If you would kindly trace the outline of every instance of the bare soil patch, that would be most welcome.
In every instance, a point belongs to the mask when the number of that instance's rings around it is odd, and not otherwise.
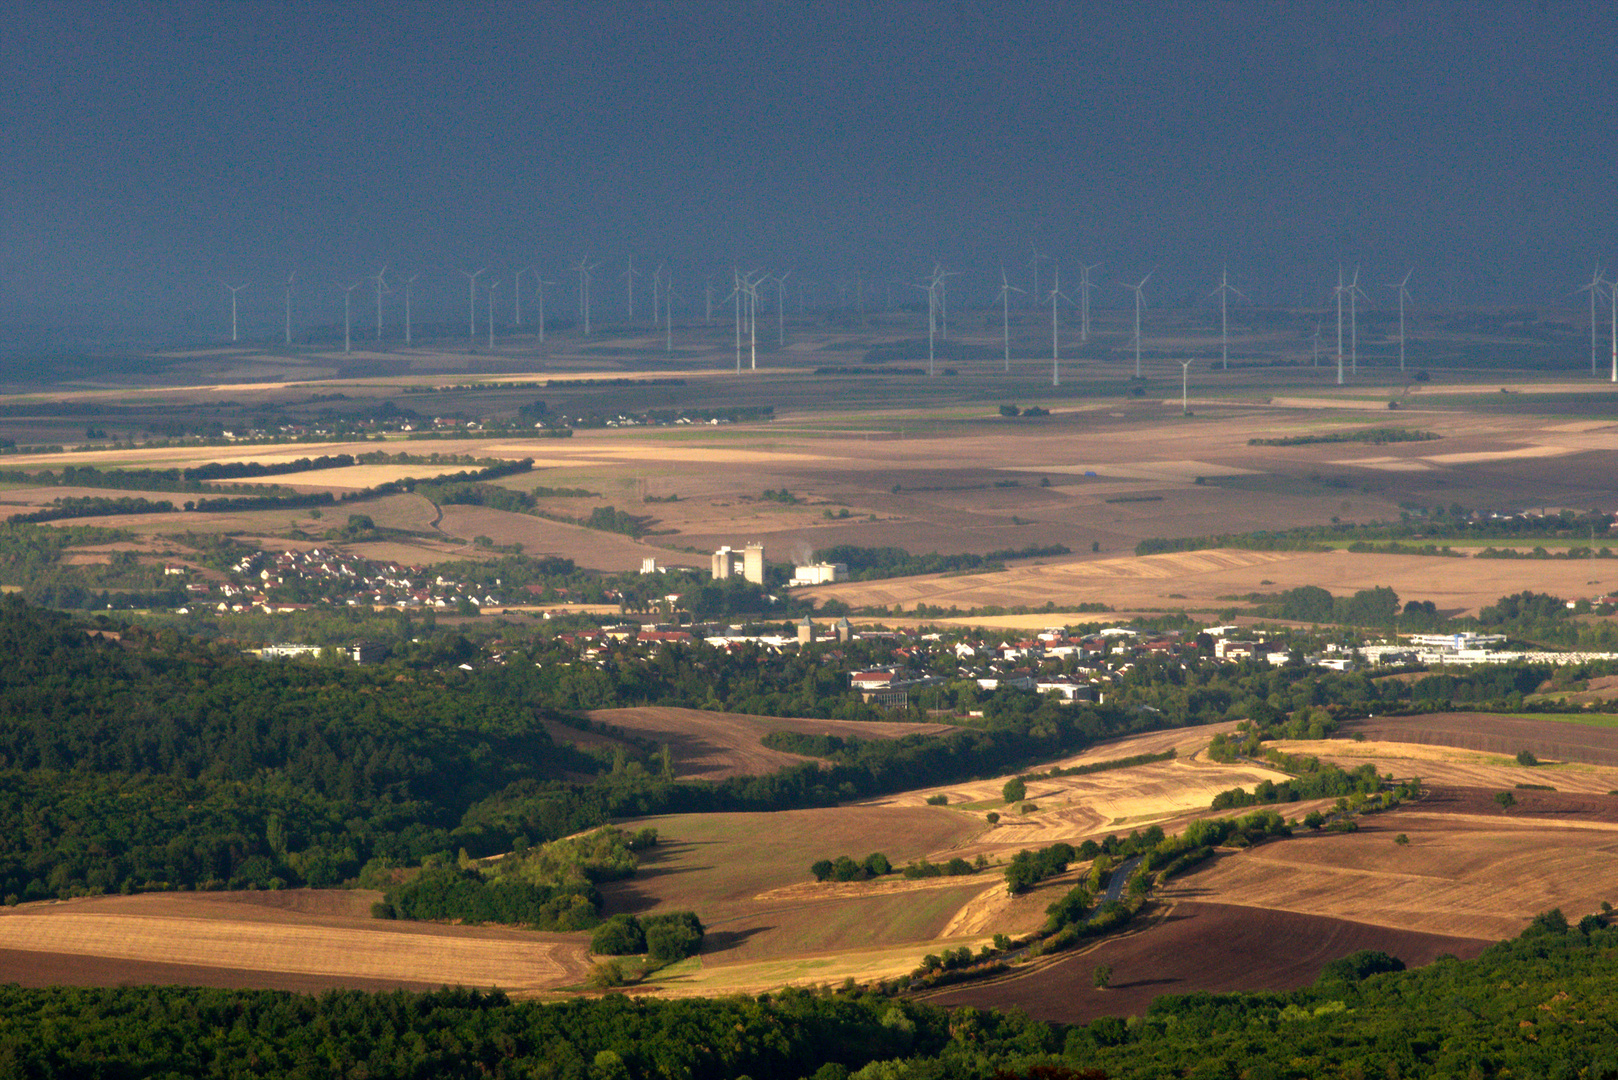
[[[1207,902],[1179,901],[1144,930],[1115,939],[1015,978],[947,989],[927,996],[928,1002],[948,1008],[966,1006],[1022,1009],[1036,1020],[1081,1024],[1102,1016],[1139,1016],[1158,995],[1294,989],[1314,983],[1325,964],[1361,949],[1375,949],[1400,957],[1408,966],[1424,965],[1444,953],[1467,959],[1480,954],[1492,941],[1393,929],[1344,919]],[[1099,963],[1113,966],[1113,982],[1105,992],[1093,988],[1092,972]]]
[[[668,745],[680,778],[721,779],[732,776],[762,774],[815,759],[768,749],[759,741],[768,733],[779,730],[867,739],[893,739],[912,734],[936,734],[952,730],[948,725],[777,718],[668,707],[642,707],[590,711],[589,718]],[[567,741],[572,730],[562,727],[552,735]]]

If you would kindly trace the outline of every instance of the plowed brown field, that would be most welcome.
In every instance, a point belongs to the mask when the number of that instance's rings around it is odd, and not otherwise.
[[[950,1008],[967,1006],[1022,1009],[1035,1019],[1068,1023],[1089,1021],[1098,1017],[1141,1015],[1154,998],[1163,994],[1293,989],[1313,983],[1326,963],[1361,949],[1380,950],[1399,957],[1409,966],[1425,964],[1446,953],[1463,958],[1475,957],[1492,941],[1397,930],[1338,918],[1185,900],[1172,905],[1161,920],[1143,931],[1109,941],[1025,974],[995,982],[950,988],[925,997],[930,1003]],[[1093,985],[1093,969],[1103,963],[1113,967],[1111,988],[1098,992]]]
[[[1354,723],[1345,730],[1363,735],[1367,740],[1451,746],[1511,756],[1526,748],[1540,758],[1618,766],[1618,719],[1607,726],[1581,723],[1574,719],[1530,719],[1486,713],[1452,712],[1403,717],[1379,717]]]

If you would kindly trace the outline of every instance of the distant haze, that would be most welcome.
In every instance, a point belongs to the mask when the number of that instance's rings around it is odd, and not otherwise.
[[[1339,263],[1360,264],[1374,304],[1392,305],[1391,283],[1411,268],[1421,304],[1586,304],[1576,291],[1597,264],[1618,267],[1618,137],[1609,119],[1618,73],[1618,7],[1609,3],[1056,3],[660,3],[516,4],[104,3],[19,4],[0,39],[0,344],[67,336],[229,340],[229,283],[241,284],[242,337],[262,341],[280,333],[286,274],[297,271],[294,326],[342,323],[341,291],[389,263],[401,278],[419,272],[414,313],[420,322],[466,318],[465,269],[486,266],[507,300],[514,270],[535,263],[551,281],[548,310],[572,318],[574,281],[563,268],[586,252],[600,263],[593,296],[603,318],[622,317],[627,256],[643,275],[669,262],[683,313],[699,310],[703,277],[749,269],[794,270],[821,306],[859,274],[874,305],[939,262],[969,273],[951,285],[953,303],[988,304],[1002,267],[1027,289],[1032,244],[1066,268],[1100,260],[1098,308],[1130,303],[1116,283],[1156,268],[1154,304],[1175,307],[1204,297],[1227,262],[1235,284],[1257,304],[1323,304]],[[355,291],[355,339],[374,333],[374,296]],[[642,316],[652,291],[644,275],[635,287]],[[390,324],[402,318],[399,292],[387,297]]]

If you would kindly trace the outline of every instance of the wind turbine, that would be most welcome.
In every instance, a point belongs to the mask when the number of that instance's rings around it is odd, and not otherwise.
[[[540,278],[536,270],[537,297],[539,305],[539,324],[538,343],[543,345],[545,341],[546,326],[544,300],[544,290],[546,286],[556,283]]]
[[[735,305],[735,357],[737,374],[741,374],[741,328],[742,324],[741,305],[743,293],[740,273],[733,267],[733,287],[731,295],[725,299],[734,299]]]
[[[1356,266],[1349,288],[1351,331],[1351,374],[1357,376],[1357,298],[1366,295],[1359,288],[1357,284],[1360,269]]]
[[[580,307],[583,320],[583,333],[587,336],[591,333],[590,310],[590,288],[592,272],[598,264],[590,264],[586,253],[570,270],[580,275],[579,289]]]
[[[344,350],[345,354],[351,353],[351,299],[353,290],[359,287],[364,282],[358,282],[351,286],[344,287],[340,285],[334,286],[345,291],[345,343]]]
[[[1594,270],[1591,282],[1578,291],[1588,291],[1590,295],[1591,346],[1591,373],[1593,378],[1597,375],[1596,304],[1602,289],[1603,282],[1599,266]]]
[[[238,286],[233,286],[224,282],[224,286],[231,292],[232,326],[232,343],[238,342],[237,299],[239,292],[251,287],[248,282]]]
[[[1211,295],[1218,295],[1221,301],[1221,328],[1222,344],[1221,353],[1223,370],[1228,370],[1228,333],[1227,304],[1228,298],[1231,293],[1246,299],[1245,295],[1228,283],[1228,268],[1222,268],[1220,283]]]
[[[387,268],[387,263],[382,268],[375,277],[376,287],[375,291],[376,301],[376,338],[379,342],[382,338],[383,322],[383,294],[388,291],[385,282],[385,275]]]
[[[1039,285],[1039,266],[1042,261],[1048,261],[1048,257],[1039,252],[1036,245],[1030,244],[1032,255],[1030,262],[1033,275],[1033,290],[1030,296],[1031,302],[1036,304],[1041,295]]]
[[[793,273],[789,269],[773,279],[777,285],[778,297],[778,347],[784,347],[784,315],[786,298],[785,285],[786,280]]]
[[[673,295],[672,272],[669,272],[665,279],[662,295],[665,313],[665,353],[672,353],[672,301]],[[656,312],[654,309],[654,323]]]
[[[489,285],[488,320],[488,348],[492,350],[494,345],[495,298],[499,282],[492,279]]]
[[[637,275],[634,269],[632,253],[628,258],[628,268],[622,276],[627,281],[628,311],[628,317],[632,322],[635,316],[634,293],[634,282]]]
[[[420,274],[409,277],[405,283],[405,343],[408,347],[412,343],[411,302],[413,285]]]
[[[285,291],[285,344],[290,345],[292,340],[291,335],[291,303],[295,278],[295,271],[289,273]]]
[[[477,277],[484,273],[487,268],[483,268],[475,272],[459,271],[469,278],[469,339],[475,341],[476,335],[475,316],[476,312],[475,291]]]
[[[1051,304],[1053,361],[1052,376],[1052,384],[1054,388],[1060,385],[1059,372],[1059,337],[1058,304],[1059,300],[1066,300],[1071,303],[1070,299],[1060,291],[1059,282],[1059,266],[1053,266],[1053,286],[1049,296]]]
[[[748,301],[748,313],[750,344],[750,369],[756,372],[757,316],[759,297],[759,286],[767,277],[762,271],[755,271],[742,279]]]
[[[1181,361],[1182,371],[1182,416],[1189,416],[1188,403],[1188,375],[1189,367],[1195,362],[1195,358]]]
[[[936,263],[934,275],[938,285],[938,294],[940,318],[940,338],[948,341],[947,312],[947,278],[951,276],[961,276],[963,272],[948,272]]]
[[[1408,281],[1413,273],[1413,269],[1405,274],[1405,278],[1395,285],[1391,284],[1386,287],[1396,288],[1399,304],[1400,332],[1400,371],[1405,372],[1406,362],[1405,304],[1408,299],[1414,301],[1407,288]],[[1593,301],[1592,304],[1592,371],[1594,368],[1593,319]]]
[[[1099,263],[1086,266],[1081,263],[1081,343],[1087,343],[1089,334],[1090,312],[1089,295],[1094,286],[1090,279],[1090,273],[1103,264]]]
[[[1009,293],[1013,291],[1023,292],[1023,290],[1010,286],[1004,267],[1000,272],[1002,280],[1002,286],[996,298],[1002,300],[1003,314],[1003,339],[1005,371],[1009,374]]]
[[[538,275],[537,268],[529,266],[518,269],[514,275],[513,286],[514,310],[514,327],[520,328],[522,324],[521,317],[521,294],[520,285],[523,274],[532,273],[537,280]]]
[[[1135,359],[1135,378],[1139,380],[1142,376],[1141,369],[1141,313],[1144,306],[1143,290],[1146,283],[1155,271],[1155,269],[1140,280],[1140,284],[1132,285],[1125,283],[1121,283],[1124,288],[1134,291],[1136,300],[1135,309],[1134,349]]]
[[[910,287],[926,291],[928,295],[928,343],[929,347],[928,364],[928,374],[931,378],[934,374],[935,358],[935,338],[936,320],[935,322],[937,278],[936,277],[926,285],[911,284]]]
[[[1612,383],[1618,383],[1618,277],[1612,282],[1606,283],[1608,294],[1612,304],[1612,329],[1611,333],[1612,351],[1612,370],[1611,379]]]
[[[1334,290],[1337,309],[1337,385],[1343,385],[1344,381],[1343,361],[1342,318],[1342,298],[1346,288],[1342,279],[1342,269],[1340,264],[1338,278],[1338,283]]]
[[[661,317],[662,309],[662,300],[661,293],[664,264],[660,263],[652,275],[653,297],[653,318],[654,330]]]

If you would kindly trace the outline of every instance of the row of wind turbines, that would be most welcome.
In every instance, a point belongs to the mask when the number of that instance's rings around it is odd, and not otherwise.
[[[1027,297],[1030,305],[1050,305],[1052,386],[1061,385],[1061,306],[1077,308],[1080,345],[1091,341],[1091,293],[1099,287],[1093,276],[1103,263],[1080,264],[1076,300],[1062,289],[1060,264],[1035,249],[1030,266],[1034,283],[1030,291],[1014,285],[1002,266],[994,303],[1001,308],[1004,371],[1011,371],[1010,314],[1013,293]],[[794,271],[731,270],[731,288],[718,305],[734,304],[736,372],[742,372],[745,334],[748,370],[757,370],[758,317],[763,291],[774,286],[778,346],[784,346],[787,281]],[[1329,290],[1336,307],[1336,383],[1358,374],[1358,302],[1371,299],[1360,286],[1358,266],[1347,276],[1339,266],[1336,285]],[[924,282],[898,282],[927,295],[928,375],[936,374],[937,342],[949,338],[950,280],[965,274],[936,264]],[[479,314],[486,314],[485,331],[489,348],[495,345],[497,298],[502,284],[483,268],[459,271],[468,281],[468,338],[477,341]],[[1618,384],[1618,278],[1607,282],[1598,266],[1589,282],[1577,291],[1590,293],[1591,377],[1597,376],[1598,338],[1597,307],[1604,299],[1611,307],[1611,380]],[[385,263],[375,275],[333,288],[344,298],[344,353],[353,351],[353,292],[369,284],[375,303],[375,339],[383,339],[385,297],[394,292]],[[558,283],[544,278],[536,266],[525,264],[511,274],[512,328],[523,327],[524,278],[531,278],[531,297],[537,304],[537,340],[546,341],[546,289]],[[663,329],[665,351],[673,351],[674,276],[666,263],[660,263],[651,275],[650,314],[653,326]],[[566,268],[577,277],[578,324],[585,336],[592,334],[593,288],[600,265],[586,254]],[[1135,378],[1142,378],[1142,319],[1147,307],[1146,288],[1157,269],[1137,280],[1116,283],[1134,296],[1132,342]],[[1248,299],[1231,281],[1228,269],[1222,269],[1216,287],[1206,296],[1220,301],[1220,367],[1229,369],[1229,304],[1232,298]],[[1413,271],[1385,287],[1395,292],[1399,315],[1399,371],[1406,371],[1406,305],[1414,300],[1409,288]],[[412,291],[420,273],[403,279],[403,343],[413,345]],[[636,319],[636,282],[642,275],[631,256],[619,279],[624,282],[629,318]],[[289,273],[284,286],[283,338],[292,344],[293,301],[298,274]],[[232,343],[240,342],[239,302],[250,283],[223,284],[230,294]],[[705,317],[712,324],[716,291],[711,276],[704,285]],[[865,283],[855,278],[855,296],[862,322],[865,312]],[[1312,361],[1319,364],[1321,331],[1317,320]],[[1049,290],[1041,289],[1040,269],[1050,263]]]

